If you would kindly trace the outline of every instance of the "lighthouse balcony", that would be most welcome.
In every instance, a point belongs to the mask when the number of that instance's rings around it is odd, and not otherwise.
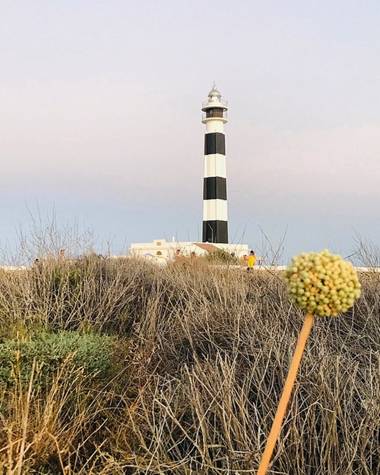
[[[203,102],[202,105],[202,110],[205,111],[208,109],[213,108],[220,108],[224,110],[227,110],[228,108],[228,102],[221,99],[215,98],[209,98],[209,99]]]
[[[226,122],[227,124],[228,120],[226,116],[222,117],[207,117],[205,113],[203,116],[202,114],[202,122],[203,124],[207,124],[208,122],[215,121],[215,122],[217,121],[225,124]]]

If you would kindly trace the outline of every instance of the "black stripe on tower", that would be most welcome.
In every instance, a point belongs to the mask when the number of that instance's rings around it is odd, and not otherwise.
[[[226,178],[220,177],[206,177],[204,179],[204,183],[203,200],[215,199],[227,200]]]
[[[221,221],[215,220],[217,221],[203,221],[203,242],[216,243],[228,243],[228,225],[227,221]]]
[[[209,133],[205,134],[205,140],[204,153],[205,155],[214,154],[220,154],[225,155],[225,137],[224,133],[216,132],[214,133]]]

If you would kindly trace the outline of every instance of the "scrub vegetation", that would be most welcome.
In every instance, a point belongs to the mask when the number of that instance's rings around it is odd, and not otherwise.
[[[0,474],[232,474],[255,473],[269,432],[303,316],[288,299],[282,274],[263,271],[249,274],[235,269],[191,265],[160,268],[138,260],[108,259],[90,256],[75,260],[42,259],[28,270],[0,273]],[[293,398],[273,460],[271,474],[318,475],[375,474],[380,472],[379,438],[380,369],[380,275],[376,273],[361,274],[362,296],[352,310],[338,318],[318,318],[305,353]]]

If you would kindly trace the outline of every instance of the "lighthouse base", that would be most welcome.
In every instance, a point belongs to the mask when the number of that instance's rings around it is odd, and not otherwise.
[[[228,221],[213,220],[215,221],[203,221],[203,242],[228,244]]]

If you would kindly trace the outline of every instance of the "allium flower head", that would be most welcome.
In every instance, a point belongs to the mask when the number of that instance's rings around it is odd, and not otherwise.
[[[358,278],[357,273],[352,264],[344,260],[340,256],[331,254],[327,249],[319,253],[304,253],[293,258],[291,263],[286,272],[286,279],[288,283],[289,291],[292,300],[301,308],[307,312],[321,316],[334,316],[346,311],[353,306],[356,299],[360,296],[361,286]]]

